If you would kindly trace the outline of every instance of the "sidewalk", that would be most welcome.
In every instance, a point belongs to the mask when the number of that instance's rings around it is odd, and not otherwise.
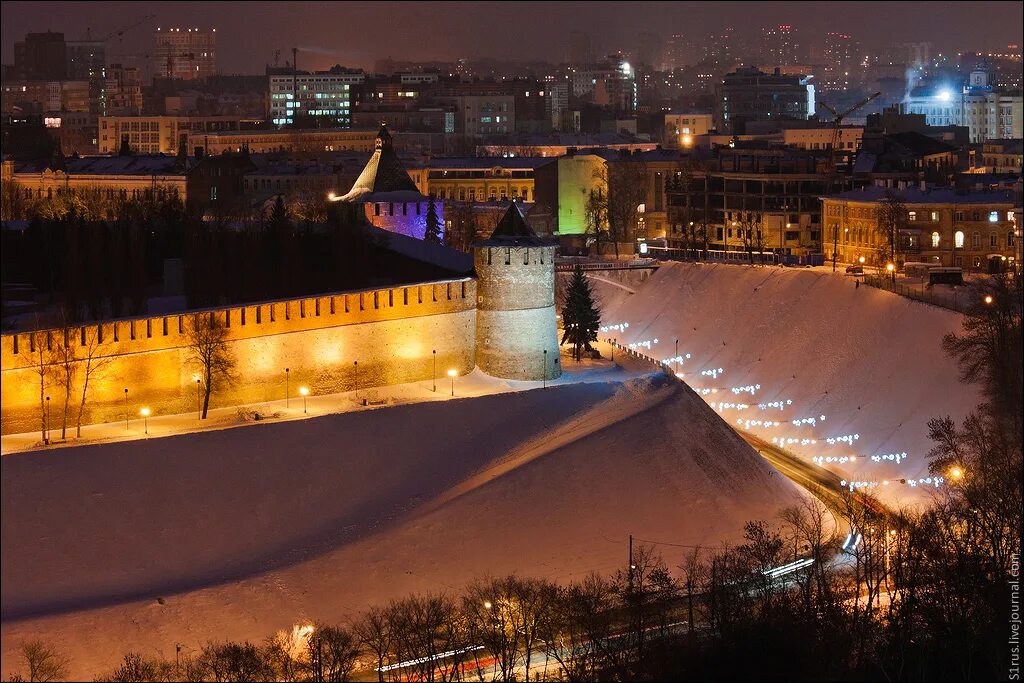
[[[467,398],[574,383],[622,381],[651,373],[650,366],[617,351],[614,362],[610,359],[611,347],[602,341],[595,344],[603,359],[574,362],[568,347],[562,347],[560,357],[563,372],[560,378],[546,382],[509,380],[492,377],[475,368],[469,375],[455,378],[454,383],[446,375],[436,378],[436,392],[431,380],[331,394],[303,397],[299,396],[267,402],[211,409],[206,420],[200,420],[197,412],[169,415],[150,415],[147,420],[137,413],[130,415],[128,421],[83,425],[81,438],[76,438],[74,424],[69,424],[67,441],[60,441],[60,424],[50,430],[50,445],[43,445],[40,431],[0,436],[0,455],[75,446],[171,436],[203,431],[226,429],[273,421],[296,420],[419,402]],[[257,412],[262,418],[252,419]]]

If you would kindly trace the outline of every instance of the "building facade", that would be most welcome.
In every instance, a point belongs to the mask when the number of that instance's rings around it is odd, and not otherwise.
[[[717,126],[719,130],[740,134],[745,133],[745,122],[753,121],[806,120],[813,111],[814,91],[805,78],[795,75],[784,75],[777,68],[774,73],[766,73],[752,67],[744,67],[725,76],[720,86],[719,108]]]
[[[197,28],[157,28],[154,37],[155,47],[154,58],[155,73],[162,78],[186,80],[201,80],[216,74],[216,29],[202,31]]]
[[[899,238],[896,247],[897,268],[908,262],[922,262],[934,265],[962,267],[966,270],[987,271],[994,265],[999,268],[1016,266],[1020,226],[1016,222],[1012,193],[999,191],[974,191],[914,186],[890,188],[876,185],[822,198],[826,237],[831,241],[826,251],[830,257],[834,243],[838,261],[856,263],[863,257],[868,265],[885,266],[883,260],[889,252],[889,232],[879,219],[879,211],[890,196],[905,208],[905,216],[898,228]]]
[[[125,137],[134,152],[147,154],[176,154],[183,141],[187,144],[191,135],[223,131],[238,131],[242,121],[236,116],[101,116],[99,120],[99,149],[101,154],[118,152]]]
[[[315,72],[288,70],[278,70],[268,75],[269,103],[270,122],[279,127],[297,125],[304,127],[349,127],[352,121],[353,89],[364,82],[366,76],[360,71],[335,70],[324,72]]]
[[[530,157],[495,158],[491,157],[466,157],[452,158],[438,157],[426,162],[425,183],[418,185],[422,193],[447,200],[475,202],[516,200],[535,201],[534,171],[539,166],[551,162],[550,158]]]

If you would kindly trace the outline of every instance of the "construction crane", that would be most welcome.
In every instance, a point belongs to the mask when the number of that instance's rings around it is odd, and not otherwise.
[[[881,96],[882,92],[876,92],[842,113],[840,113],[823,101],[819,100],[817,104],[833,115],[833,129],[827,173],[830,177],[836,173],[836,162],[838,150],[841,140],[841,126],[844,119],[851,114],[860,109],[876,98]]]
[[[121,28],[97,40],[104,43],[117,36],[119,43],[123,42],[123,37],[126,32],[152,19],[156,18],[156,14],[151,14],[145,16],[137,22]],[[91,40],[91,29],[87,27],[86,30],[86,40]]]

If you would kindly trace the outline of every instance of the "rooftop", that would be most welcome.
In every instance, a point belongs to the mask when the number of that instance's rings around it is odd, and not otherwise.
[[[64,161],[65,171],[68,175],[184,175],[176,156],[159,154],[149,155],[133,155],[122,156],[106,156],[66,157]],[[42,173],[53,167],[53,160],[47,159],[26,162],[15,167],[15,173]],[[189,160],[189,167],[194,166],[195,158]]]
[[[923,205],[946,204],[975,205],[1013,204],[1012,192],[995,190],[971,191],[945,187],[929,187],[923,190],[916,186],[900,189],[888,188],[877,185],[831,195],[823,198],[865,202],[878,202],[886,197],[887,192],[891,192],[905,205]]]
[[[509,202],[508,208],[489,238],[474,243],[473,247],[530,247],[553,246],[553,243],[540,237],[536,233],[524,219],[517,202]]]

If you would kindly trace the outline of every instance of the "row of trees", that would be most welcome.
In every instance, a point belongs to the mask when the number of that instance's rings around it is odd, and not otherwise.
[[[32,367],[38,379],[41,439],[47,443],[54,428],[50,405],[50,392],[56,389],[60,413],[60,441],[67,440],[69,426],[75,429],[76,437],[80,437],[92,388],[107,375],[116,357],[110,353],[96,326],[72,326],[65,315],[61,314],[61,324],[55,329],[42,333],[34,333],[31,345]],[[188,347],[187,362],[194,368],[204,389],[201,417],[206,419],[212,393],[234,384],[236,361],[228,342],[228,330],[220,318],[210,313],[197,313],[188,316],[184,330]]]

